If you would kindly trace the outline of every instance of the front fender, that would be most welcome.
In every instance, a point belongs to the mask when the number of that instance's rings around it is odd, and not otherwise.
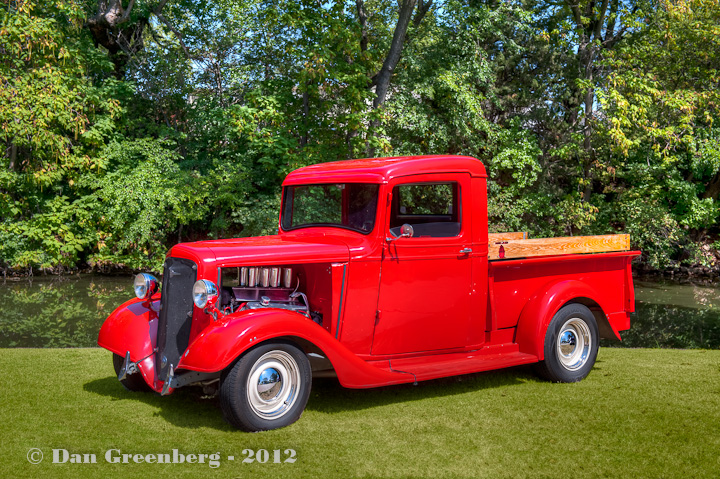
[[[300,314],[286,310],[270,308],[238,312],[227,316],[215,324],[208,327],[192,342],[178,364],[178,368],[202,372],[216,372],[225,369],[238,357],[253,346],[274,338],[295,337],[307,340],[322,350],[332,364],[342,385],[349,388],[367,388],[415,381],[414,377],[407,373],[399,373],[382,370],[371,365],[359,358],[333,337],[323,328]]]
[[[544,360],[544,344],[546,331],[555,313],[566,303],[577,298],[588,298],[597,303],[603,311],[607,311],[599,294],[591,287],[581,281],[573,280],[558,280],[545,285],[531,298],[522,310],[518,323],[516,340],[521,352],[536,355],[540,360]]]
[[[159,295],[153,297],[151,301],[136,299],[129,300],[116,309],[105,321],[100,330],[98,338],[98,345],[114,353],[124,357],[129,350],[131,361],[138,362],[138,367],[147,384],[155,390],[159,390],[156,376],[154,351],[157,340],[158,314],[160,306]]]

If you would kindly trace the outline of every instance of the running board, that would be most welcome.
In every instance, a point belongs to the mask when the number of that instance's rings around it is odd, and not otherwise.
[[[467,374],[499,369],[538,362],[538,356],[519,352],[516,344],[508,344],[470,352],[435,355],[391,360],[388,365],[380,368],[388,371],[409,373],[414,375],[417,381]]]

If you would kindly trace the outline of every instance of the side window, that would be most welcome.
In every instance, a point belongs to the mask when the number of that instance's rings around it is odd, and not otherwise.
[[[390,225],[390,232],[396,236],[400,236],[400,229],[403,224],[410,224],[413,228],[413,237],[453,237],[459,235],[461,227],[460,194],[460,186],[455,182],[442,182],[440,183],[419,183],[398,185],[393,189]]]

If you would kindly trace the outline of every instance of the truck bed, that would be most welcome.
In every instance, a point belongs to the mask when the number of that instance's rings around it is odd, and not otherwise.
[[[588,301],[583,302],[592,310],[597,307],[604,312],[616,332],[629,328],[629,318],[626,314],[634,311],[634,297],[630,261],[639,254],[638,250],[595,254],[574,254],[561,256],[533,257],[503,261],[493,261],[489,263],[489,296],[491,316],[488,327],[490,331],[516,327],[523,311],[531,301],[543,298],[562,299],[562,295],[553,290],[555,286],[573,289],[570,299],[585,297]],[[601,337],[611,337],[616,336],[599,322]],[[562,300],[557,307],[562,306]]]

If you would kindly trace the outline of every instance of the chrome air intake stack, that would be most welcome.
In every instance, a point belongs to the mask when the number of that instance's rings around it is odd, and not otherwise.
[[[242,266],[237,268],[237,274],[231,272],[229,284],[224,282],[224,288],[230,295],[230,299],[222,306],[232,312],[239,310],[269,308],[285,309],[300,313],[310,318],[311,316],[309,300],[303,292],[298,291],[300,280],[294,273],[293,268],[284,266]]]
[[[295,292],[300,282],[294,277],[292,268],[288,267],[240,267],[238,277],[237,286],[232,286],[232,291],[236,302],[259,301],[263,295],[269,297],[271,301],[279,301],[292,302],[291,293]],[[298,283],[293,286],[293,282]]]

